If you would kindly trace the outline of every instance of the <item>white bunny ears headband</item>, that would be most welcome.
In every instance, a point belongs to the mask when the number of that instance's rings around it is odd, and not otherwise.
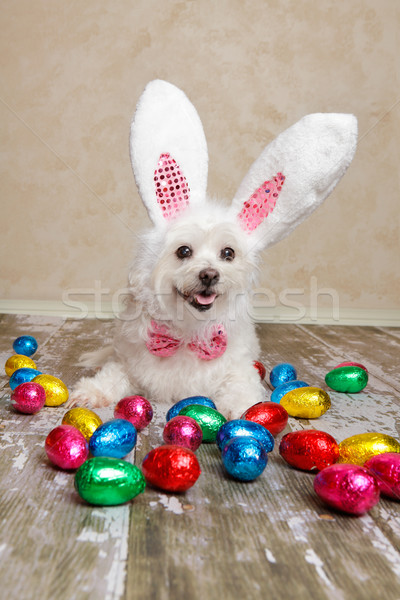
[[[253,164],[241,183],[230,208],[230,217],[238,220],[240,226],[261,249],[282,240],[315,209],[324,201],[344,174],[354,156],[357,140],[357,120],[352,114],[317,114],[307,115],[282,133],[268,145]],[[203,203],[206,196],[208,164],[207,145],[201,121],[194,107],[182,91],[170,83],[156,79],[147,85],[139,100],[131,128],[131,161],[138,190],[155,226],[176,219],[188,206]]]

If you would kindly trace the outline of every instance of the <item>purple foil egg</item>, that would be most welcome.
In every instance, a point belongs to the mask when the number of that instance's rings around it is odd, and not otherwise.
[[[201,444],[203,436],[201,427],[196,420],[190,417],[182,415],[179,415],[169,420],[164,427],[163,436],[164,441],[166,444],[179,446],[187,448],[193,451],[197,450]]]
[[[146,427],[151,421],[153,417],[153,410],[149,401],[144,397],[137,395],[122,398],[117,404],[114,411],[114,418],[127,420],[133,424],[138,431],[139,431]]]
[[[350,514],[361,515],[365,513],[375,506],[379,500],[380,494],[379,487],[375,477],[369,470],[362,466],[351,464],[334,464],[324,469],[317,474],[314,480],[314,489],[317,494],[325,503],[334,508]]]
[[[400,501],[400,453],[389,452],[377,455],[374,456],[364,463],[364,466],[370,470],[375,476],[382,494],[393,499]]]

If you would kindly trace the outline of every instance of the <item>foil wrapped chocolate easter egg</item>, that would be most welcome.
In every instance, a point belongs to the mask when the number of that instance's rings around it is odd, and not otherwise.
[[[80,431],[73,427],[68,425],[59,425],[49,433],[45,441],[45,450],[48,457],[51,462],[62,469],[69,470],[79,468],[87,459],[89,455],[88,443]]]
[[[151,450],[145,457],[142,464],[142,470],[147,482],[154,486],[163,490],[174,492],[183,492],[192,487],[197,480],[201,472],[200,466],[195,453],[188,449],[180,446],[172,445],[164,445]]]
[[[12,390],[15,390],[17,386],[23,383],[32,381],[36,376],[41,375],[41,372],[36,369],[27,367],[25,368],[21,368],[16,370],[11,376],[9,381],[9,385]]]
[[[362,364],[357,362],[347,361],[337,364],[335,368],[338,368],[346,366],[358,367],[364,370],[368,373],[368,369]]]
[[[8,377],[11,377],[14,372],[19,369],[23,368],[27,368],[36,369],[36,364],[32,359],[25,355],[15,354],[8,358],[5,364],[5,371]]]
[[[368,382],[368,372],[362,368],[355,366],[344,366],[342,367],[338,367],[330,371],[325,377],[326,384],[332,389],[338,392],[349,393],[356,393],[362,391],[366,386]]]
[[[45,406],[58,406],[64,403],[68,400],[69,395],[68,390],[64,383],[58,378],[47,374],[40,374],[33,379],[33,381],[42,385],[45,390],[46,394],[46,399]]]
[[[207,406],[211,408],[216,409],[216,405],[211,399],[204,396],[194,396],[186,398],[179,401],[172,406],[167,413],[166,420],[168,421],[179,414],[182,409],[188,406],[193,405],[198,405]]]
[[[393,437],[385,434],[373,432],[374,433],[365,433],[352,436],[339,443],[339,463],[348,463],[362,465],[373,456],[389,452],[400,453],[400,443]]]
[[[273,402],[267,401],[263,402],[260,402],[247,409],[241,418],[250,421],[260,424],[264,427],[274,436],[283,431],[287,424],[288,420],[288,413],[284,407]]]
[[[95,457],[88,460],[80,467],[75,475],[75,488],[82,499],[90,504],[103,506],[118,505],[128,502],[145,490],[145,479],[139,468],[126,461],[119,459],[107,457]]]
[[[389,452],[373,456],[363,466],[367,468],[374,474],[379,486],[381,494],[396,500],[400,501],[400,453]]]
[[[240,436],[248,437],[252,437],[258,440],[263,446],[266,452],[268,453],[272,451],[274,447],[274,439],[271,433],[264,426],[252,421],[243,419],[234,419],[236,420],[227,421],[219,430],[216,438],[216,442],[220,450],[222,451],[224,447],[232,438]]]
[[[136,444],[137,434],[135,427],[128,421],[124,419],[114,419],[104,423],[97,428],[89,440],[89,450],[93,456],[103,456],[117,458],[122,458],[129,454]]]
[[[29,381],[31,382],[20,383],[13,391],[11,395],[11,403],[14,409],[21,413],[28,414],[35,414],[44,406],[46,397],[44,388],[39,384]]]
[[[202,429],[197,421],[190,417],[182,415],[178,415],[168,421],[165,426],[163,432],[163,440],[168,445],[175,445],[188,448],[193,451],[197,450],[201,444],[203,437]]]
[[[22,355],[30,357],[35,353],[38,347],[38,343],[34,337],[29,335],[24,335],[17,338],[13,343],[13,348],[16,354]]]
[[[189,416],[198,422],[202,430],[203,438],[202,442],[211,443],[215,442],[218,430],[227,420],[223,415],[216,410],[210,407],[201,405],[190,405],[181,409],[179,413],[181,415]]]
[[[258,477],[264,470],[268,461],[268,455],[262,443],[258,440],[254,438],[246,436],[237,436],[229,440],[222,449],[222,460],[225,468],[232,477],[241,481],[252,481]]]
[[[81,407],[74,407],[65,414],[62,420],[62,424],[68,424],[78,429],[84,436],[88,441],[96,430],[103,422],[99,416],[93,411],[87,408]]]
[[[153,410],[149,401],[144,397],[137,395],[129,396],[122,399],[118,402],[114,410],[114,417],[117,419],[126,419],[139,431],[146,427],[151,421],[153,417]]]
[[[253,366],[254,364],[254,366],[258,372],[262,381],[265,379],[266,373],[266,369],[263,363],[259,361],[254,361]]]
[[[276,387],[272,392],[270,400],[273,402],[279,403],[282,397],[288,392],[301,387],[309,387],[309,384],[303,381],[299,380],[293,380],[282,384]]]
[[[297,379],[297,373],[295,367],[289,363],[280,363],[273,368],[270,373],[270,382],[274,389],[275,388],[280,385],[289,381]]]
[[[309,419],[318,418],[328,410],[331,406],[331,402],[328,393],[321,389],[316,387],[303,387],[290,391],[281,398],[280,405],[284,407],[290,416],[300,418]]]
[[[314,480],[314,489],[317,494],[325,503],[334,508],[350,514],[358,515],[362,515],[376,505],[379,500],[380,494],[378,484],[373,474],[367,469],[361,466],[346,464],[335,464],[324,469],[317,474]]]
[[[317,430],[302,430],[288,433],[282,437],[279,448],[279,453],[287,463],[296,468],[308,471],[316,469],[321,470],[333,464],[335,464],[339,456],[339,449],[338,444],[334,438],[327,433]]]

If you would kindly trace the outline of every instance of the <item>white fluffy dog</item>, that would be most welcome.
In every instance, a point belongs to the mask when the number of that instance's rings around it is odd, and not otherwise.
[[[258,259],[261,250],[285,237],[325,199],[345,172],[355,152],[358,125],[354,116],[341,114],[313,114],[303,118],[268,145],[246,175],[230,207],[211,201],[206,194],[208,155],[203,129],[196,111],[182,91],[167,82],[157,80],[148,84],[139,101],[131,129],[131,158],[137,186],[155,227],[141,235],[134,264],[129,273],[129,294],[125,311],[116,322],[113,346],[94,353],[86,364],[103,363],[102,369],[92,378],[81,378],[72,392],[69,405],[106,406],[132,393],[145,395],[151,402],[173,403],[188,396],[203,395],[213,399],[219,411],[229,418],[238,418],[251,405],[266,399],[266,393],[254,364],[259,357],[260,349],[254,326],[249,314],[249,293],[256,280]]]

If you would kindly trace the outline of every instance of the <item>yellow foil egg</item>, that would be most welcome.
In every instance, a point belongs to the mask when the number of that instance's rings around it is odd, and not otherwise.
[[[8,377],[10,377],[17,370],[21,368],[30,368],[37,369],[36,365],[34,361],[28,357],[24,355],[15,354],[8,358],[5,364],[5,371]]]
[[[56,377],[46,374],[42,374],[35,377],[32,381],[37,383],[41,385],[45,389],[46,397],[45,406],[58,406],[64,403],[68,400],[69,395],[68,390],[64,383]]]
[[[286,410],[290,416],[295,417],[309,419],[318,418],[328,410],[331,406],[331,402],[328,393],[321,389],[316,387],[302,387],[290,391],[281,398],[280,403]]]
[[[352,436],[342,441],[339,445],[339,456],[338,463],[348,463],[362,465],[373,456],[389,452],[400,453],[400,443],[394,438],[385,434],[373,432],[374,433],[365,433]]]
[[[62,425],[71,425],[80,431],[88,441],[96,430],[103,422],[97,414],[88,408],[76,407],[69,410],[64,416],[62,420]]]

